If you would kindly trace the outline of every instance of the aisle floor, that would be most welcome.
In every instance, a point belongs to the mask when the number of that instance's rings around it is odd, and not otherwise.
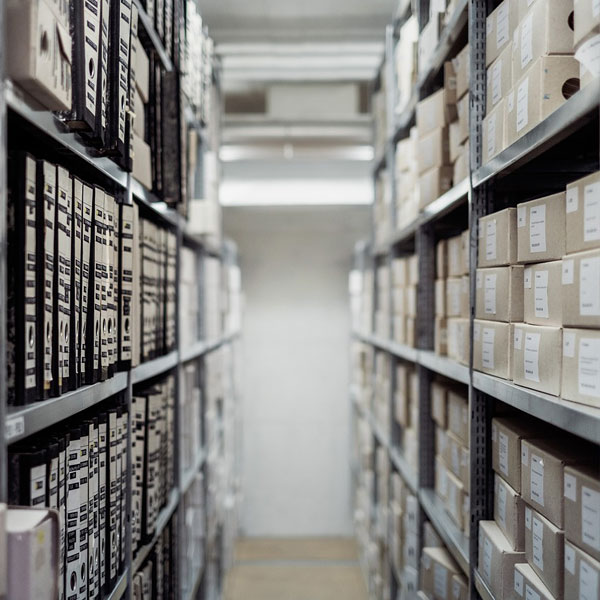
[[[226,578],[224,600],[366,600],[367,594],[359,564],[355,540],[341,538],[269,539],[240,539],[236,545],[234,566]]]

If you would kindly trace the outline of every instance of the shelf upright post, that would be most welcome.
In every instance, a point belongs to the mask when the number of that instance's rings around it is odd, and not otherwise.
[[[472,184],[472,174],[481,166],[483,153],[482,126],[486,104],[486,18],[493,8],[491,0],[469,0],[468,11],[468,20],[470,51],[470,99],[469,103],[470,173],[469,208],[470,248],[469,258],[470,268],[470,339],[473,340],[474,328],[476,272],[478,252],[478,232],[479,218],[489,213],[493,204],[493,191],[491,185],[481,185],[475,188]],[[470,428],[470,526],[469,533],[470,583],[469,596],[472,600],[476,600],[479,596],[475,586],[475,570],[478,560],[478,532],[480,520],[491,518],[493,511],[493,475],[491,465],[491,423],[493,404],[489,397],[475,389],[472,384],[473,362],[473,344],[471,344],[469,361],[471,382],[469,392]]]
[[[7,297],[6,293],[7,269],[6,263],[7,259],[7,192],[6,177],[7,145],[5,87],[5,60],[6,50],[4,45],[6,38],[4,34],[5,20],[4,16],[5,6],[4,0],[0,0],[0,341],[7,341]],[[7,448],[5,427],[7,407],[7,375],[6,352],[4,348],[0,352],[0,487],[0,502],[7,502],[7,476],[6,472],[7,458]]]

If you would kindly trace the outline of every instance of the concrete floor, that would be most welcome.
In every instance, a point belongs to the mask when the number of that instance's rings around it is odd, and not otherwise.
[[[236,545],[234,567],[226,577],[224,599],[230,600],[366,600],[367,594],[359,564],[355,540],[338,538],[308,539],[252,539],[240,539]]]

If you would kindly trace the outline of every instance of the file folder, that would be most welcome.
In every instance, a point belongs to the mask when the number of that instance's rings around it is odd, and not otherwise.
[[[134,240],[134,205],[120,204],[119,264],[119,307],[120,311],[119,318],[119,359],[120,367],[125,369],[130,367],[132,358],[133,315],[132,310],[134,266],[134,252],[133,248]]]
[[[98,590],[101,597],[104,595],[105,589],[107,566],[106,558],[107,550],[107,487],[108,465],[107,461],[108,451],[108,417],[107,413],[100,413],[98,417],[98,505],[99,551]]]
[[[82,250],[83,228],[83,205],[84,185],[82,181],[73,177],[73,214],[72,218],[73,228],[71,240],[71,273],[70,316],[70,327],[69,364],[70,368],[69,389],[75,389],[81,385],[81,337],[80,327],[82,295]]]
[[[79,428],[75,427],[69,429],[67,447],[67,484],[66,506],[67,514],[66,537],[66,571],[65,584],[67,600],[78,600],[80,583],[79,570],[80,536],[80,501],[79,492],[80,442],[81,432]]]
[[[79,467],[78,471],[79,481],[79,558],[79,592],[78,596],[79,600],[87,600],[88,588],[88,559],[89,537],[89,522],[88,518],[89,504],[89,442],[91,426],[89,422],[85,422],[80,426]]]
[[[81,255],[81,293],[80,316],[80,365],[81,381],[87,383],[93,383],[94,379],[93,372],[93,356],[95,352],[93,339],[88,346],[88,339],[93,330],[92,324],[88,328],[88,318],[92,318],[93,310],[88,310],[93,301],[93,289],[89,287],[93,285],[92,276],[93,278],[92,247],[94,243],[94,191],[90,186],[84,185],[83,190],[82,246]]]

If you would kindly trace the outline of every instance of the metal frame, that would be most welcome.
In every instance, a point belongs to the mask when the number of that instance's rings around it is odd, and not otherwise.
[[[189,489],[196,474],[206,467],[206,451],[204,447],[199,448],[195,462],[187,472],[181,470],[180,418],[180,374],[184,364],[192,359],[202,363],[206,355],[237,340],[240,332],[227,332],[217,339],[206,341],[198,331],[198,342],[190,348],[181,348],[179,293],[176,293],[176,323],[175,330],[176,348],[167,354],[115,375],[106,381],[83,387],[50,400],[17,407],[7,407],[7,392],[5,384],[0,387],[0,503],[7,500],[7,449],[9,445],[54,425],[117,394],[121,394],[129,410],[127,455],[128,465],[126,500],[126,514],[131,516],[131,407],[133,387],[172,371],[175,375],[175,484],[168,503],[159,514],[154,539],[139,550],[134,558],[132,552],[131,527],[126,527],[126,566],[107,598],[113,600],[132,597],[132,580],[173,515],[182,511],[182,498]],[[6,238],[7,198],[6,175],[7,131],[8,112],[14,124],[28,128],[52,152],[56,151],[76,171],[96,182],[101,182],[117,193],[124,203],[136,202],[144,208],[149,217],[176,232],[177,243],[176,287],[179,291],[181,247],[187,244],[199,257],[210,255],[231,263],[236,257],[211,241],[188,234],[186,221],[110,159],[96,156],[76,135],[65,128],[59,118],[49,111],[39,110],[34,100],[6,79],[4,66],[5,54],[4,44],[0,43],[0,349],[5,346],[7,313],[6,284]],[[139,12],[140,36],[145,43],[153,46],[165,69],[173,72],[174,65],[139,0],[134,0]],[[187,598],[210,597],[214,592],[204,581],[204,568],[197,573]],[[203,124],[196,122],[188,110],[185,116],[188,127],[197,130],[204,140],[208,139]],[[0,352],[0,382],[6,381],[6,353],[3,348]],[[5,0],[0,0],[0,40],[4,39]],[[210,135],[212,149],[203,144],[203,149],[217,150],[219,135]],[[200,269],[198,289],[200,299],[204,296],[203,273]],[[182,580],[174,592],[177,598],[183,597]],[[185,527],[184,514],[179,514],[179,527]],[[220,105],[213,107],[215,119],[220,113]],[[180,562],[183,548],[177,547],[176,554]],[[211,494],[205,486],[205,495]]]
[[[469,158],[469,176],[431,204],[414,221],[397,231],[394,209],[389,217],[394,230],[388,239],[375,245],[365,242],[356,246],[355,269],[366,270],[387,263],[414,247],[419,256],[418,323],[417,349],[393,342],[392,326],[386,339],[364,332],[353,332],[353,339],[388,353],[394,359],[415,363],[419,379],[419,452],[417,477],[411,472],[395,444],[400,435],[390,423],[388,435],[369,409],[359,403],[356,389],[350,391],[353,413],[368,422],[377,445],[386,446],[392,466],[403,478],[411,492],[419,497],[422,519],[430,520],[469,579],[469,598],[495,599],[477,572],[479,520],[493,518],[493,472],[491,466],[491,420],[496,402],[503,402],[545,422],[600,445],[600,409],[585,406],[518,386],[511,382],[473,371],[472,343],[468,366],[433,353],[433,254],[436,226],[448,224],[448,216],[465,208],[470,230],[470,337],[472,341],[475,306],[475,274],[478,246],[478,218],[504,207],[506,190],[531,192],[520,169],[535,167],[550,171],[557,167],[545,153],[600,117],[600,79],[592,82],[541,123],[486,164],[482,165],[482,125],[486,107],[486,74],[485,57],[486,19],[497,3],[493,0],[460,0],[456,14],[452,15],[431,61],[420,72],[408,103],[401,113],[395,114],[394,44],[397,40],[399,20],[410,15],[410,8],[403,4],[402,17],[397,15],[392,26],[386,30],[386,71],[389,86],[386,152],[373,177],[387,167],[392,203],[395,199],[395,144],[408,134],[414,120],[417,101],[435,91],[432,87],[445,61],[466,29],[470,45]],[[433,490],[434,427],[431,420],[429,386],[435,373],[467,386],[469,393],[470,434],[470,512],[469,535],[465,536],[449,517]],[[600,167],[600,157],[593,157],[558,170],[584,174]],[[413,4],[421,31],[428,18],[430,0],[416,0]],[[403,576],[393,570],[395,579],[387,593],[393,593]],[[377,304],[377,286],[374,282],[374,308]],[[392,372],[392,393],[395,388],[395,376]],[[372,332],[375,318],[371,314]]]

